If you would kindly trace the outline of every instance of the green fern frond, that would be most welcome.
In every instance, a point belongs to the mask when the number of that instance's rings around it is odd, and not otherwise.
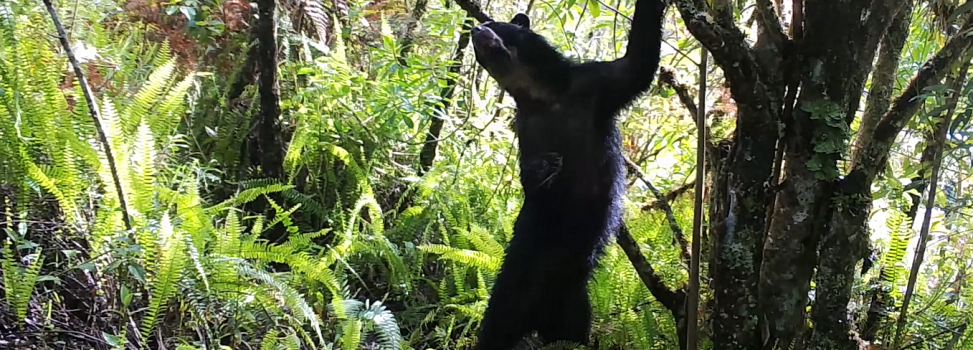
[[[269,274],[263,271],[256,270],[245,264],[239,264],[237,267],[239,274],[245,276],[258,280],[267,286],[279,293],[284,305],[297,312],[299,316],[305,320],[310,325],[317,335],[320,344],[325,344],[319,321],[313,310],[301,294],[290,286],[285,283],[279,281]]]
[[[474,223],[469,226],[471,226],[471,230],[465,234],[467,238],[472,244],[474,248],[487,254],[490,256],[502,258],[504,254],[504,247],[493,237],[491,233],[481,226]]]
[[[5,298],[9,307],[14,310],[18,321],[23,323],[26,319],[29,303],[44,260],[43,255],[38,252],[24,257],[33,260],[26,269],[21,269],[14,259],[13,251],[11,248],[12,242],[8,239],[3,241],[3,245],[0,249],[2,256],[0,259],[0,270],[3,274],[3,285],[5,292]]]
[[[882,260],[883,271],[880,279],[885,282],[895,283],[897,281],[904,270],[901,265],[904,260],[909,243],[913,235],[911,227],[911,221],[907,220],[907,216],[900,210],[893,209],[887,211],[888,215],[886,225],[889,231],[889,247]]]
[[[39,184],[43,189],[47,191],[53,196],[60,206],[66,218],[69,223],[75,223],[79,218],[80,213],[75,202],[76,198],[69,198],[64,194],[56,183],[54,179],[58,178],[59,174],[57,170],[45,165],[37,165],[32,162],[27,155],[26,151],[22,147],[21,152],[28,177]]]
[[[542,347],[540,350],[572,350],[577,349],[582,346],[577,343],[569,341],[556,341]]]
[[[260,350],[276,350],[279,342],[278,337],[278,331],[275,329],[271,329],[266,333],[261,342]]]
[[[176,232],[170,221],[168,214],[164,213],[160,223],[158,239],[161,255],[157,265],[155,266],[156,278],[149,284],[148,288],[151,292],[149,296],[149,304],[147,308],[140,328],[143,339],[149,339],[158,315],[175,290],[185,259],[186,251],[184,246],[185,238],[180,232]]]
[[[210,291],[211,290],[208,277],[201,258],[200,253],[193,241],[191,236],[186,236],[185,238],[187,247],[187,251],[189,256],[190,257],[194,267],[199,275],[199,277],[204,284],[206,291]]]
[[[241,191],[232,198],[205,209],[205,212],[209,214],[215,214],[232,207],[236,207],[250,202],[263,195],[281,192],[295,187],[291,185],[275,183],[270,185],[254,188],[249,188]]]
[[[484,269],[490,272],[494,272],[498,271],[501,263],[501,258],[488,255],[482,252],[456,248],[444,245],[432,244],[428,245],[422,245],[417,248],[422,251],[440,255],[443,260],[454,261],[462,264],[468,266]]]
[[[294,189],[289,189],[281,192],[281,195],[286,199],[294,203],[301,205],[303,209],[302,212],[311,214],[320,219],[327,219],[328,215],[328,210],[326,210],[324,205],[313,197],[309,195],[300,192]]]
[[[481,320],[484,313],[488,304],[487,300],[483,299],[467,305],[453,304],[447,304],[446,307],[457,311],[461,314],[475,321]]]
[[[392,312],[386,309],[382,302],[376,301],[367,306],[365,310],[359,315],[359,319],[364,319],[369,320],[377,331],[377,335],[382,345],[383,349],[391,349],[398,350],[403,340],[399,327]]]
[[[169,79],[173,74],[175,67],[175,59],[170,59],[154,70],[145,83],[133,98],[131,103],[120,116],[122,135],[129,136],[134,136],[138,126],[144,122],[151,122],[150,116],[154,114],[153,110],[169,83]]]
[[[300,340],[295,333],[289,333],[284,339],[282,343],[285,350],[300,350],[300,344],[301,344]]]
[[[143,121],[138,128],[133,147],[134,163],[135,168],[133,173],[134,177],[130,180],[131,186],[134,192],[134,199],[133,207],[139,213],[147,215],[153,211],[154,207],[153,201],[155,197],[154,192],[155,166],[154,162],[156,157],[153,133],[150,129],[149,125]]]
[[[342,336],[341,339],[341,348],[344,350],[357,350],[361,341],[361,334],[362,322],[356,319],[350,319],[341,321]]]
[[[152,134],[157,135],[170,135],[179,123],[184,112],[186,93],[195,81],[197,75],[193,72],[189,72],[184,79],[174,86],[168,93],[161,102],[161,105],[157,108],[156,113],[150,114],[148,123],[151,128]]]

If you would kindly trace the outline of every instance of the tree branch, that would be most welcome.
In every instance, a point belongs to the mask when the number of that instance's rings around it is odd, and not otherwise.
[[[673,233],[676,241],[680,247],[681,257],[684,263],[690,262],[689,244],[681,228],[676,221],[674,213],[665,196],[656,188],[652,184],[647,177],[636,164],[626,157],[625,160],[630,171],[632,172],[644,183],[657,199],[657,203],[664,212],[669,226]],[[703,171],[703,169],[697,169],[697,171]]]
[[[852,173],[859,172],[866,176],[866,184],[871,182],[877,172],[885,166],[891,144],[904,126],[916,113],[925,100],[923,93],[924,89],[939,83],[950,69],[954,67],[969,52],[973,37],[968,35],[973,29],[973,17],[969,17],[956,35],[952,36],[936,54],[925,62],[901,94],[893,101],[892,105],[879,122],[871,139],[862,149]]]
[[[408,24],[406,29],[404,38],[401,41],[401,46],[398,58],[399,65],[407,66],[407,59],[414,47],[415,36],[415,32],[418,27],[421,20],[427,9],[428,0],[417,0],[412,11],[412,19]]]
[[[258,123],[256,153],[251,153],[251,157],[258,158],[262,173],[274,179],[280,179],[284,176],[283,165],[283,144],[280,139],[281,132],[280,119],[281,112],[277,71],[278,66],[277,51],[277,34],[275,18],[275,0],[262,0],[257,2],[260,17],[257,24],[257,65],[259,73],[258,84],[260,107],[260,119]]]
[[[685,303],[687,295],[684,289],[671,289],[665,284],[642,254],[638,244],[628,230],[627,226],[623,224],[620,228],[616,240],[632,264],[639,277],[655,299],[668,309],[673,316],[677,327],[677,334],[680,339],[680,349],[684,348],[687,324],[685,314],[686,314]]]
[[[691,33],[712,55],[714,60],[723,70],[737,104],[743,107],[763,111],[763,113],[744,114],[739,117],[760,116],[754,120],[749,120],[744,122],[764,123],[772,121],[767,89],[760,77],[760,68],[750,46],[746,41],[743,32],[737,27],[732,25],[725,27],[710,21],[708,14],[701,10],[690,0],[676,0],[676,4],[687,27]]]
[[[888,29],[881,42],[878,59],[873,71],[871,87],[867,98],[865,107],[858,130],[858,135],[854,144],[851,163],[853,169],[863,148],[867,144],[884,113],[888,110],[894,86],[897,76],[897,69],[903,48],[909,33],[909,27],[914,7],[912,1],[905,1],[906,5],[893,17]]]
[[[493,21],[493,19],[483,11],[478,1],[474,0],[454,0],[461,8],[467,12],[468,16],[472,17],[481,23],[486,22]]]
[[[873,64],[878,45],[886,33],[897,13],[902,12],[903,4],[913,0],[875,0],[867,11],[867,16],[863,24],[858,29],[860,35],[854,42],[860,45],[857,57],[858,67],[851,75],[845,75],[842,79],[853,82],[850,87],[845,111],[846,121],[850,124],[854,118],[859,107],[864,84],[868,76],[873,70]],[[911,20],[911,16],[906,19]]]
[[[688,85],[680,82],[676,76],[675,70],[670,67],[664,66],[660,66],[659,71],[659,80],[673,89],[676,93],[680,101],[688,111],[694,120],[698,119],[698,109],[694,99],[690,92]],[[709,128],[704,129],[704,135],[706,142],[706,152],[714,151],[715,147]]]
[[[458,41],[452,64],[448,69],[449,73],[445,85],[441,90],[440,95],[443,106],[441,109],[443,115],[449,107],[456,87],[458,78],[464,57],[465,50],[470,42],[470,32],[473,25],[473,18],[468,17],[464,21]],[[440,134],[445,121],[439,116],[434,116],[432,120],[419,156],[420,169],[419,174],[421,176],[431,168],[438,148]]]
[[[58,17],[56,9],[50,0],[43,0],[52,20],[58,34],[58,39],[63,47],[78,80],[86,102],[89,107],[89,114],[95,127],[99,140],[103,147],[117,194],[124,224],[127,230],[131,231],[133,227],[126,200],[110,144],[108,140],[101,122],[99,114],[99,108],[94,98],[81,66],[73,52],[68,41],[66,32]]]
[[[695,100],[691,95],[689,91],[689,87],[679,81],[673,68],[666,66],[659,66],[659,77],[661,81],[672,88],[676,93],[680,101],[688,111],[695,121],[695,119],[698,114]]]
[[[665,285],[654,269],[641,252],[637,242],[628,230],[627,226],[623,225],[620,229],[618,234],[617,241],[632,263],[640,278],[656,299],[668,309],[674,312],[682,310],[682,304],[685,298],[685,292],[681,289],[674,290]]]
[[[768,36],[775,47],[781,48],[788,39],[787,35],[784,32],[780,19],[775,11],[774,4],[769,0],[757,0],[755,6],[757,14],[759,28]]]
[[[658,199],[653,202],[643,206],[641,209],[643,211],[647,211],[659,209],[663,209],[663,203],[667,203],[673,201],[680,196],[688,192],[695,187],[695,181],[694,181],[678,187],[664,194],[662,200]]]

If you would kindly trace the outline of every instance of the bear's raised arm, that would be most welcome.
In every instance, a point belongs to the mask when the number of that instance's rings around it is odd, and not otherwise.
[[[603,100],[609,109],[622,108],[650,88],[659,65],[662,40],[662,27],[667,4],[666,0],[637,0],[634,15],[631,26],[627,48],[624,56],[603,66],[605,71],[600,72],[606,80],[602,82],[603,86]]]

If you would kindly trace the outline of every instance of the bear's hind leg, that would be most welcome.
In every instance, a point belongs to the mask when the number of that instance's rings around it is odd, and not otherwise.
[[[532,300],[528,297],[530,285],[524,282],[525,271],[518,271],[518,264],[512,264],[505,267],[497,277],[486,311],[480,325],[476,350],[510,350],[516,345],[532,330],[531,323]]]
[[[558,341],[571,341],[583,345],[588,344],[591,327],[591,307],[586,283],[576,283],[569,286],[560,286],[562,290],[551,290],[550,293],[562,294],[557,298],[558,302],[544,307],[550,307],[549,314],[538,328],[538,333],[546,344]]]

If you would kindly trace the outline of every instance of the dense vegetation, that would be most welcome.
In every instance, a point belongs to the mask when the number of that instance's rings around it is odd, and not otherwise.
[[[62,45],[53,19],[42,0],[7,0],[0,3],[0,349],[279,349],[468,349],[473,342],[521,200],[510,100],[473,60],[468,33],[474,22],[529,12],[535,29],[578,61],[620,57],[635,1],[397,1],[349,2],[345,0],[62,0],[52,3],[70,46]],[[973,82],[969,81],[972,3],[953,0],[735,1],[676,0],[668,12],[658,83],[619,119],[630,169],[625,233],[609,248],[590,285],[594,317],[592,349],[676,349],[683,346],[695,172],[705,171],[705,229],[702,236],[701,349],[854,349],[973,349],[970,282],[973,184]],[[695,117],[700,107],[706,114],[706,169],[697,169]],[[68,47],[80,65],[83,81],[68,61]],[[704,105],[698,105],[700,76],[705,84]],[[705,46],[716,65],[701,64]]]

